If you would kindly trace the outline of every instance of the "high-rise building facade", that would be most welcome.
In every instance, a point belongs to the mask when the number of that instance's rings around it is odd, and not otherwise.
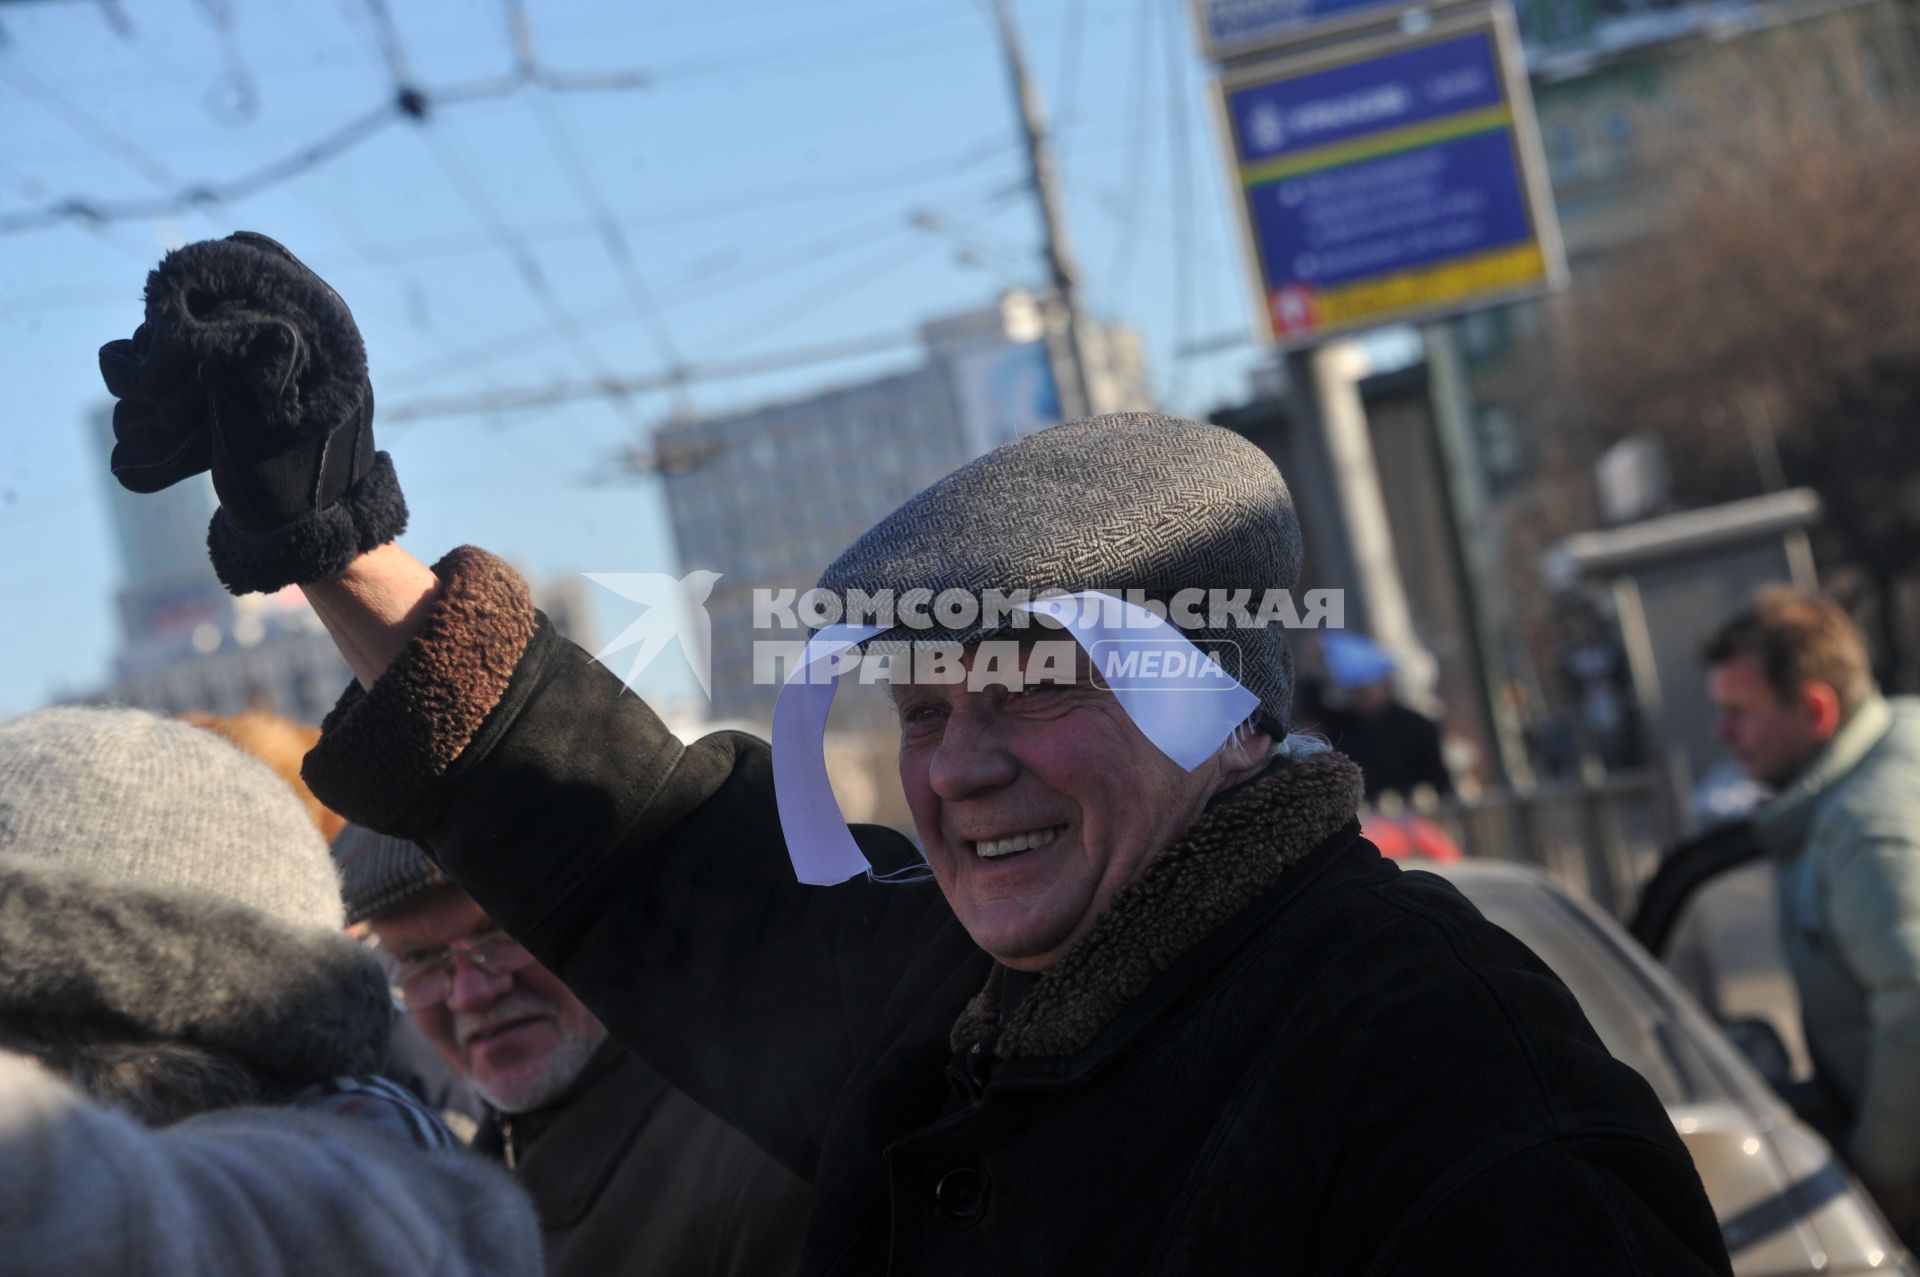
[[[110,477],[107,463],[114,443],[110,410],[102,407],[90,421],[121,569],[116,601],[122,636],[107,684],[88,698],[172,713],[194,710],[228,714],[254,705],[304,721],[318,721],[351,677],[328,636],[297,590],[234,598],[220,585],[207,560],[207,528],[218,503],[208,476],[202,474],[154,494],[129,493]]]

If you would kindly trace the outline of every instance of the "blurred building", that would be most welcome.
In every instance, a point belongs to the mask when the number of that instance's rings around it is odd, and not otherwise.
[[[154,494],[133,494],[113,480],[106,463],[113,445],[110,410],[101,409],[91,423],[119,558],[121,583],[115,592],[122,638],[105,685],[83,699],[90,702],[130,705],[169,715],[196,710],[227,715],[250,707],[267,709],[299,721],[318,724],[353,677],[318,618],[295,586],[270,595],[232,596],[218,583],[206,556],[207,527],[218,502],[205,474]],[[585,593],[578,578],[563,578],[534,587],[535,600],[562,633],[586,645],[593,643]]]
[[[133,494],[110,477],[108,466],[114,443],[111,408],[102,407],[92,416],[91,429],[100,464],[94,470],[102,477],[123,580],[114,597],[123,639],[130,644],[150,643],[185,635],[201,624],[229,625],[234,617],[234,601],[214,578],[207,561],[206,541],[209,522],[218,504],[209,477],[203,474],[154,494]]]
[[[121,570],[115,601],[122,637],[106,684],[87,699],[138,706],[169,714],[197,710],[226,714],[256,705],[301,721],[318,722],[351,676],[298,590],[234,598],[220,585],[207,560],[207,529],[218,503],[209,478],[203,474],[155,494],[129,493],[112,479],[106,463],[114,443],[110,409],[101,408],[90,421]]]
[[[807,590],[827,564],[872,524],[924,487],[992,447],[1060,420],[1060,411],[1039,302],[1030,295],[1013,291],[989,308],[934,320],[923,326],[924,359],[914,368],[790,401],[662,427],[655,438],[656,455],[674,460],[663,467],[668,506],[683,572],[704,569],[722,573],[706,605],[712,624],[712,712],[715,717],[766,723],[777,687],[754,682],[752,594],[756,588]],[[1150,408],[1151,397],[1137,335],[1130,328],[1089,325],[1090,389],[1098,412]]]

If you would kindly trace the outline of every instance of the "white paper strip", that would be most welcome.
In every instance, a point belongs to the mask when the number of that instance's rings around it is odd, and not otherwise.
[[[791,672],[777,697],[772,718],[772,757],[777,807],[783,833],[798,880],[811,885],[834,885],[866,872],[870,866],[854,839],[831,788],[824,757],[824,732],[838,680],[828,672],[840,654],[881,632],[884,627],[838,624],[824,628],[808,642],[802,658]]]
[[[1258,706],[1258,698],[1187,639],[1177,627],[1144,608],[1115,596],[1092,591],[1037,600],[1022,606],[1029,611],[1049,615],[1066,627],[1104,678],[1134,725],[1162,752],[1189,772],[1203,763]]]

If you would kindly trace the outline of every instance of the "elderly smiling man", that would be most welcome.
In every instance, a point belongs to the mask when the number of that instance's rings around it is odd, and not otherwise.
[[[1106,675],[902,685],[900,768],[933,886],[856,872],[915,858],[897,834],[837,823],[816,750],[831,684],[792,683],[775,715],[775,747],[729,732],[683,747],[615,677],[555,634],[499,559],[463,548],[429,569],[389,542],[405,519],[390,462],[375,451],[359,337],[340,300],[269,240],[196,244],[170,256],[149,280],[145,332],[102,353],[109,384],[121,398],[116,469],[127,486],[150,490],[210,464],[224,504],[209,540],[217,571],[236,590],[301,583],[358,674],[306,766],[315,791],[357,820],[422,842],[483,906],[654,1067],[816,1186],[805,1273],[1724,1274],[1718,1229],[1688,1157],[1647,1085],[1606,1053],[1561,982],[1436,878],[1397,870],[1358,835],[1356,769],[1286,740],[1293,668],[1276,628],[1146,630],[1216,655],[1231,684],[1166,692]],[[1150,601],[1190,588],[1290,588],[1299,568],[1298,527],[1287,490],[1265,456],[1225,431],[1161,417],[1129,416],[1061,426],[999,448],[916,497],[848,549],[822,582],[830,590],[1135,591]],[[976,668],[1005,633],[979,627],[900,634],[872,626],[823,632],[820,656],[865,642],[957,643]],[[1073,641],[1091,650],[1111,638],[1081,610],[1058,609]]]
[[[539,1214],[548,1277],[626,1277],[630,1274],[673,1274],[677,1277],[779,1277],[793,1270],[809,1209],[806,1188],[736,1132],[680,1093],[613,1041],[588,1009],[411,844],[351,825],[332,844],[350,924],[367,923],[399,998],[423,1038],[484,1099],[487,1110],[473,1147],[505,1162],[529,1193]]]

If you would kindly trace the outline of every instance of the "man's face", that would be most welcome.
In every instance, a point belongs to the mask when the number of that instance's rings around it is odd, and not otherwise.
[[[1350,703],[1356,711],[1369,718],[1377,717],[1383,714],[1391,707],[1394,697],[1394,688],[1391,680],[1381,680],[1356,689],[1350,693]]]
[[[1718,712],[1717,737],[1748,775],[1760,783],[1777,788],[1790,781],[1813,758],[1833,733],[1832,714],[1822,714],[1818,695],[1804,695],[1793,700],[1782,700],[1767,680],[1758,658],[1742,653],[1710,668],[1707,693]]]
[[[525,1112],[551,1102],[569,1087],[607,1034],[605,1029],[553,974],[536,962],[509,974],[488,973],[456,949],[449,994],[443,1004],[410,1012],[426,1037],[460,1074],[467,1078],[493,1107],[505,1113]],[[383,951],[400,963],[491,932],[495,926],[471,897],[451,884],[388,916],[375,920],[372,929]]]
[[[900,772],[929,866],[959,920],[979,946],[1010,968],[1043,971],[1088,931],[1113,898],[1197,817],[1209,796],[1229,780],[1218,756],[1190,773],[1162,754],[1134,725],[1111,692],[1092,682],[1083,664],[1077,681],[1013,692],[997,687],[969,691],[964,684],[903,686],[893,689],[901,721]],[[1264,737],[1250,748],[1264,751]]]

